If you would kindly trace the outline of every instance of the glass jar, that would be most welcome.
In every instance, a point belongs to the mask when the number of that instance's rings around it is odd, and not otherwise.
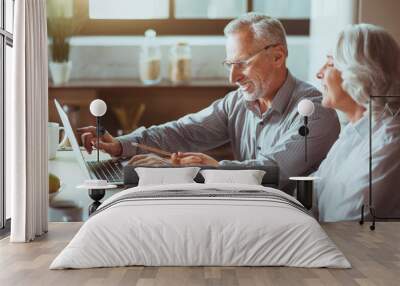
[[[191,77],[191,49],[188,43],[180,42],[170,48],[169,59],[169,78],[173,84],[185,83],[189,81]]]
[[[161,79],[161,54],[160,47],[157,42],[156,36],[156,32],[150,29],[146,30],[144,42],[141,48],[140,59],[140,77],[143,83],[147,85],[150,85],[159,83]]]

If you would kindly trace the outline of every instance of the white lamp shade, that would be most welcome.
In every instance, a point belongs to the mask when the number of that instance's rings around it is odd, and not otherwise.
[[[99,99],[95,99],[97,100],[93,100],[90,105],[90,110],[91,114],[97,117],[101,117],[102,116],[106,113],[107,109],[107,105],[106,104],[103,100]]]
[[[298,113],[303,116],[311,116],[314,112],[314,108],[315,110],[314,104],[311,100],[307,99],[304,99],[300,101],[298,105]]]

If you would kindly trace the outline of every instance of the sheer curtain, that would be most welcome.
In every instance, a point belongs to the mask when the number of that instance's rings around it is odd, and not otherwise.
[[[11,190],[11,233],[10,242],[25,242],[30,241],[46,232],[48,228],[47,212],[48,208],[48,177],[47,146],[48,98],[47,41],[46,0],[21,0],[15,2],[14,37],[14,54],[13,91],[10,98],[6,98],[7,105],[6,118],[7,125],[6,134],[7,138],[6,142],[8,153],[5,158],[8,165],[7,185]]]

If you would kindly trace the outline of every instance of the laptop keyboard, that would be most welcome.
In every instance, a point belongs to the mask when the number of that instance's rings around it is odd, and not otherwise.
[[[87,161],[88,166],[91,171],[99,179],[106,180],[110,183],[119,183],[123,182],[123,168],[122,164],[118,161],[112,160],[105,160],[103,161]]]

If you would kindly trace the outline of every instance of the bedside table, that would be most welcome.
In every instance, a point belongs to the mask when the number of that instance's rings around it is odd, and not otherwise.
[[[89,216],[94,212],[97,210],[97,209],[101,204],[100,200],[104,197],[105,193],[105,191],[109,189],[113,189],[117,188],[117,185],[108,184],[107,181],[103,180],[86,180],[84,184],[77,186],[78,189],[86,189],[88,190],[88,194],[89,196],[94,202],[89,206],[88,211]],[[97,183],[102,182],[100,183],[104,183],[104,185],[93,185],[95,184],[90,185],[91,182]]]
[[[301,202],[309,211],[312,207],[313,201],[313,182],[318,179],[321,179],[318,177],[300,176],[298,177],[290,177],[289,179],[293,181],[296,181],[296,197],[299,202]]]

